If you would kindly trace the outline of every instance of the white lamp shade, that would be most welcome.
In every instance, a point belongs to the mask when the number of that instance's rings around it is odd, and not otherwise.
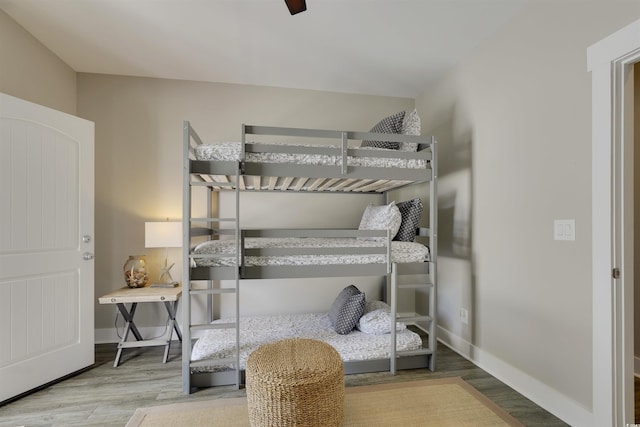
[[[145,222],[145,247],[150,248],[182,247],[182,223],[177,221],[173,222],[166,221],[164,222]]]

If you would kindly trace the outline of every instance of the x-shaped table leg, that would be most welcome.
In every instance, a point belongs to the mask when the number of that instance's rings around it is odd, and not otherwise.
[[[168,357],[173,331],[175,331],[180,341],[182,341],[182,335],[175,317],[177,309],[178,302],[179,301],[175,300],[172,305],[170,301],[165,301],[164,303],[169,316],[170,327],[168,340],[166,345],[164,354],[163,363],[165,363],[168,361]]]
[[[137,306],[137,303],[133,302],[130,309],[128,312],[124,303],[117,303],[117,307],[125,320],[125,326],[124,330],[123,335],[118,346],[118,349],[114,363],[114,367],[118,367],[123,349],[123,345],[127,340],[130,331],[138,341],[142,341],[143,338],[133,320]]]

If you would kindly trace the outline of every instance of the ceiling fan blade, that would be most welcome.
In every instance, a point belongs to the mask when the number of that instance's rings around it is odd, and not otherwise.
[[[306,1],[304,0],[285,0],[285,2],[292,16],[293,15],[294,15],[301,12],[306,11]]]

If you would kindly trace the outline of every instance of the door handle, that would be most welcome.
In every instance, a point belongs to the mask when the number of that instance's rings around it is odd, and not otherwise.
[[[84,252],[82,256],[85,261],[91,260],[94,259],[94,254],[89,252]]]

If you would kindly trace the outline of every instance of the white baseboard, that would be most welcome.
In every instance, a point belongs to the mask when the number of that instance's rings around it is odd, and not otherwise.
[[[577,426],[585,426],[592,425],[592,412],[572,399],[489,353],[475,346],[458,336],[439,326],[437,335],[440,342],[447,346],[469,360],[477,366],[489,373],[538,405],[570,425]]]

